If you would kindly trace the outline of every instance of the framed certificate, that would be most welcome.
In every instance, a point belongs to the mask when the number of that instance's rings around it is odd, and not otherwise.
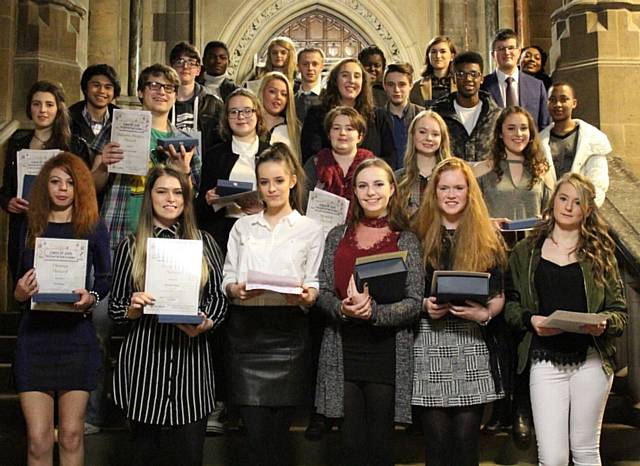
[[[198,315],[201,276],[202,272],[203,248],[201,240],[187,240],[160,238],[148,238],[147,243],[147,250],[145,280],[145,291],[155,299],[155,304],[144,306],[144,314],[157,314],[161,321],[173,323],[198,323],[202,320]]]
[[[119,144],[124,153],[124,158],[120,161],[114,164],[108,165],[108,172],[145,176],[149,168],[151,129],[152,125],[151,112],[144,110],[132,110],[114,109],[113,114],[111,141]]]
[[[36,238],[34,256],[34,267],[39,288],[39,292],[31,298],[31,310],[44,310],[74,312],[78,312],[72,305],[80,298],[71,290],[86,288],[86,274],[88,247],[88,240],[50,238]]]

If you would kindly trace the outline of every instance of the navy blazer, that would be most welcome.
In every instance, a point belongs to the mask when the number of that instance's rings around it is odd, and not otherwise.
[[[540,131],[550,124],[551,120],[547,108],[547,95],[543,81],[519,71],[518,92],[519,90],[519,104],[530,112]],[[481,88],[490,93],[497,105],[502,108],[506,107],[501,95],[497,74],[495,71],[485,77]]]

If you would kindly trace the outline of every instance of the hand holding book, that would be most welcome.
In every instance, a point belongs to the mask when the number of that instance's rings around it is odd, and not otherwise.
[[[364,284],[362,293],[358,291],[353,275],[351,275],[347,290],[348,296],[342,302],[341,307],[341,311],[345,316],[355,318],[366,320],[370,319],[372,314],[371,303],[371,297],[369,294],[368,284]]]

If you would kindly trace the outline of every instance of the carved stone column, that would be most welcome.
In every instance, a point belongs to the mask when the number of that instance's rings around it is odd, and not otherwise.
[[[577,116],[601,128],[611,140],[614,150],[636,174],[640,173],[640,96],[637,90],[640,74],[640,0],[610,1],[576,0],[566,1],[552,15],[552,34],[554,58],[557,57],[554,76],[555,80],[565,80],[575,85],[578,101]]]
[[[8,0],[0,11],[0,63],[4,64],[0,69],[0,123],[11,120],[12,116],[12,109],[11,105],[13,92],[14,72],[12,64],[16,50],[16,21],[18,0]]]
[[[45,79],[61,83],[64,87],[68,103],[72,103],[80,98],[81,94],[79,84],[82,71],[86,65],[87,23],[88,11],[86,7],[87,0],[42,0],[35,1],[26,0],[19,0],[17,19],[17,44],[14,62],[14,77],[15,83],[13,100],[14,116],[23,121],[27,120],[23,110],[26,95],[31,84],[39,80]]]

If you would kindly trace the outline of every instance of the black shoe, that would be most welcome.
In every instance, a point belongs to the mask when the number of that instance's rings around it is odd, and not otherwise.
[[[514,417],[512,433],[514,442],[518,448],[525,450],[529,448],[532,438],[532,428],[530,418],[527,414],[521,413],[516,413]]]
[[[487,421],[487,423],[482,427],[481,431],[486,434],[492,434],[490,435],[496,434],[502,431],[502,423],[499,419],[495,418],[492,418]]]
[[[319,414],[315,413],[311,416],[309,424],[306,429],[304,435],[307,440],[312,441],[317,441],[321,439],[323,435],[331,430],[331,424],[329,420],[325,417]]]

